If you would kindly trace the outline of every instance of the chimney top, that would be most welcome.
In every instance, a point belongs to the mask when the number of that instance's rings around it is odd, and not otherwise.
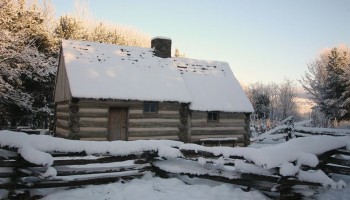
[[[167,40],[171,40],[171,38],[169,37],[159,36],[155,36],[157,37],[154,37],[150,40],[158,39]]]
[[[157,56],[163,58],[171,58],[171,42],[172,44],[171,38],[164,37],[158,36],[153,38],[152,37],[151,43],[151,47],[154,48],[154,52],[155,56]]]

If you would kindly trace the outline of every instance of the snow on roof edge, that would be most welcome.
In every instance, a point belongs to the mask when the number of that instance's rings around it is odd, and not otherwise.
[[[171,39],[170,37],[160,36],[156,36],[152,38],[151,39],[151,40],[158,39],[172,40]]]
[[[187,103],[191,103],[191,101],[189,100],[179,100],[165,99],[167,100],[161,99],[161,100],[153,98],[151,99],[128,99],[124,98],[126,99],[116,98],[98,98],[84,97],[80,97],[76,95],[71,97],[74,98],[84,99],[93,100],[97,100],[97,101],[101,100],[101,101],[105,100],[109,100],[126,101],[149,101],[153,102],[151,101],[162,102],[170,102]]]

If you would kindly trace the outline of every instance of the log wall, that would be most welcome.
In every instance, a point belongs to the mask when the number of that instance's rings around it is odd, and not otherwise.
[[[158,105],[158,113],[143,113],[143,101],[126,101],[98,100],[81,99],[78,101],[73,101],[57,103],[56,118],[56,135],[61,137],[70,138],[75,138],[85,140],[106,140],[108,133],[108,119],[110,107],[128,107],[128,125],[127,130],[128,140],[149,139],[167,139],[178,140],[180,120],[180,103],[172,102],[160,102]],[[249,129],[249,115],[242,113],[226,113],[220,112],[218,121],[212,122],[207,120],[207,112],[197,111],[192,111],[189,119],[188,132],[190,141],[197,141],[204,138],[221,138],[234,137],[238,138],[238,143],[243,143],[247,146],[247,137]]]
[[[192,111],[191,130],[191,137],[192,141],[197,141],[201,139],[208,138],[221,138],[234,137],[238,138],[238,143],[246,143],[244,136],[248,133],[249,123],[249,118],[243,113],[229,113],[219,112],[219,121],[207,121],[207,112],[199,111]]]
[[[69,105],[68,107],[69,102],[67,100],[66,102],[62,102],[56,103],[56,124],[56,129],[55,127],[56,136],[67,138],[69,135]]]
[[[108,132],[108,123],[109,107],[128,107],[128,140],[147,139],[178,139],[178,125],[180,124],[179,113],[180,104],[173,102],[160,102],[158,105],[158,113],[143,113],[143,101],[114,101],[110,100],[106,101],[97,101],[85,99],[81,99],[77,104],[79,108],[79,113],[78,111],[80,129],[78,133],[77,133],[80,139],[89,140],[106,140]]]

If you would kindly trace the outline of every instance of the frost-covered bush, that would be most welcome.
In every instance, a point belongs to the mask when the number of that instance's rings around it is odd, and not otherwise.
[[[46,1],[22,0],[4,0],[0,2],[0,127],[7,126],[27,125],[41,127],[46,126],[48,119],[53,110],[53,96],[55,76],[57,72],[59,43],[60,39],[77,39],[126,45],[143,46],[150,44],[149,37],[130,27],[113,25],[86,18],[80,15],[61,17],[59,20],[54,17],[53,7]]]

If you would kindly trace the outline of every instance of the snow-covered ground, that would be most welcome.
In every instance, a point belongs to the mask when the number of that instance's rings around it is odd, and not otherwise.
[[[269,199],[257,191],[244,192],[240,187],[229,184],[223,184],[211,181],[200,179],[184,177],[164,179],[165,178],[154,177],[150,172],[140,179],[135,179],[129,182],[125,183],[118,182],[106,185],[92,186],[87,186],[82,188],[57,192],[54,192],[42,199],[45,200],[69,200],[73,199],[78,200],[94,200],[98,199],[119,200],[123,199],[132,200],[192,200],[209,200],[218,199],[243,200],[241,199],[250,200],[258,200]]]
[[[270,199],[257,190],[252,190],[248,192],[243,191],[240,186],[229,184],[220,183],[213,181],[195,178],[190,178],[186,176],[181,176],[174,178],[165,179],[163,178],[155,177],[150,173],[148,173],[140,179],[135,179],[129,182],[119,182],[103,185],[91,185],[76,189],[60,190],[50,189],[52,190],[37,190],[34,194],[47,195],[43,200],[69,200],[73,199],[78,200],[92,200],[99,199],[118,200],[122,199],[133,200],[166,200],[179,200],[211,200],[215,199],[226,200],[243,200],[241,199],[249,200]],[[346,200],[350,199],[350,176],[338,175],[335,174],[331,176],[336,180],[344,180],[347,186],[341,190],[336,190],[325,187],[320,189],[317,192],[308,190],[300,190],[306,196],[305,199],[334,200]]]
[[[327,188],[322,188],[320,189],[319,194],[315,195],[315,198],[319,200],[349,200],[350,198],[350,176],[334,174],[333,173],[332,178],[335,180],[342,180],[346,183],[346,187],[341,190],[335,190]]]

